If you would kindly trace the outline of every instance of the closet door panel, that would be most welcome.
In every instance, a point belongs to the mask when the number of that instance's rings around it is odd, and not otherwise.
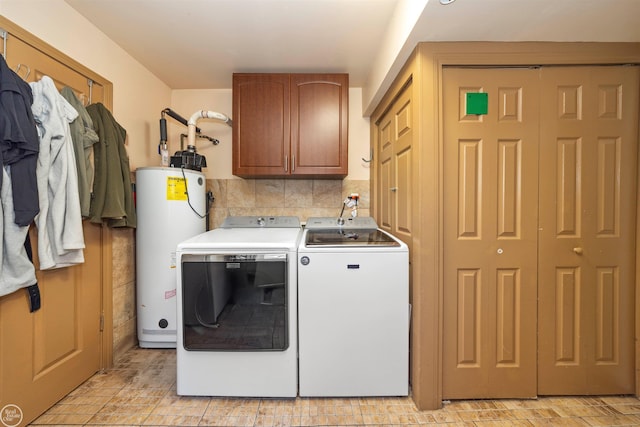
[[[411,85],[400,95],[393,108],[393,118],[395,126],[395,137],[392,161],[394,165],[394,189],[393,193],[395,210],[393,214],[394,220],[392,233],[405,242],[411,251],[412,245],[412,235],[413,229],[412,218],[414,198],[413,199],[415,181],[413,135],[413,109]]]
[[[444,261],[443,399],[523,397],[536,396],[536,327],[537,267],[536,260],[538,176],[538,93],[537,74],[535,70],[460,69],[446,68],[443,74],[444,166]],[[469,102],[480,93],[486,94],[486,108],[469,108]]]
[[[376,123],[377,139],[377,177],[380,183],[377,189],[379,203],[376,214],[379,226],[402,240],[408,245],[411,253],[413,226],[412,219],[413,215],[415,186],[415,159],[413,141],[413,131],[414,125],[412,97],[412,85],[404,88],[386,114]]]
[[[549,166],[547,173],[543,173],[540,180],[539,287],[538,317],[539,321],[539,394],[626,394],[634,392],[634,309],[636,265],[636,188],[640,70],[636,67],[552,67],[542,69],[543,101],[548,108],[541,108],[541,156]]]
[[[392,202],[392,188],[394,184],[393,178],[395,169],[392,162],[393,150],[393,144],[395,137],[395,128],[393,120],[393,115],[389,111],[381,120],[376,129],[379,135],[378,142],[379,146],[378,151],[379,155],[378,166],[379,191],[378,198],[380,202],[378,205],[378,223],[379,227],[388,232],[392,232],[394,206]]]

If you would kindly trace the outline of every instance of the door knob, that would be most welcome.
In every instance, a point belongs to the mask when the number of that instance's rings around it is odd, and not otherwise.
[[[581,255],[583,253],[583,249],[580,247],[576,247],[574,248],[573,249],[574,253],[577,253],[575,254]]]

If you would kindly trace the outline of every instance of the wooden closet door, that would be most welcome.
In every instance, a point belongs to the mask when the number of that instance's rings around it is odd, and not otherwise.
[[[542,69],[541,154],[539,261],[539,394],[630,394],[634,392],[634,322],[636,235],[636,205],[639,67],[564,67]]]
[[[395,210],[392,199],[393,176],[395,168],[393,161],[393,143],[395,139],[395,124],[394,115],[391,109],[379,121],[376,126],[378,150],[377,149],[378,157],[376,160],[378,185],[377,191],[378,191],[377,197],[378,201],[376,213],[379,227],[391,234],[394,221],[392,212]]]
[[[538,70],[520,69],[450,69],[443,72],[444,170],[444,277],[443,372],[443,397],[447,399],[475,398],[532,397],[536,395],[537,201],[538,195]],[[468,111],[467,93],[488,93],[487,114],[475,114],[475,110]]]
[[[30,314],[26,290],[19,290],[0,299],[0,408],[14,404],[23,412],[23,425],[30,422],[95,373],[101,368],[102,340],[101,324],[103,280],[103,228],[85,220],[83,229],[86,247],[84,251],[85,263],[71,267],[42,271],[38,270],[37,230],[32,226],[30,236],[33,247],[36,276],[41,294],[42,308]],[[66,85],[74,89],[79,98],[88,102],[91,91],[91,102],[102,102],[104,98],[104,87],[96,82],[90,90],[86,76],[37,49],[10,33],[7,40],[7,64],[28,81],[36,81],[44,75],[49,75],[60,89]]]
[[[412,221],[412,214],[414,199],[414,165],[415,157],[413,148],[413,115],[412,86],[408,85],[401,93],[388,111],[379,121],[376,127],[378,134],[378,155],[377,164],[379,185],[378,190],[379,209],[378,220],[380,228],[391,233],[405,242],[411,251],[413,226]]]

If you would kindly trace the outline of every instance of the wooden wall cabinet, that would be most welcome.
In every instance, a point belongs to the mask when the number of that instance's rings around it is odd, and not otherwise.
[[[262,74],[238,73],[233,75],[233,174],[245,178],[271,178],[275,177],[304,178],[344,178],[348,173],[348,74]]]

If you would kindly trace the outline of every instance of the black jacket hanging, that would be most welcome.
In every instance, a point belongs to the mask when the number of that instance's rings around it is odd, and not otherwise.
[[[28,226],[39,211],[39,203],[37,187],[36,168],[39,146],[39,139],[35,122],[31,109],[33,98],[31,87],[9,68],[4,58],[0,55],[0,160],[3,165],[11,165],[12,184],[15,218],[15,223],[20,226]]]

